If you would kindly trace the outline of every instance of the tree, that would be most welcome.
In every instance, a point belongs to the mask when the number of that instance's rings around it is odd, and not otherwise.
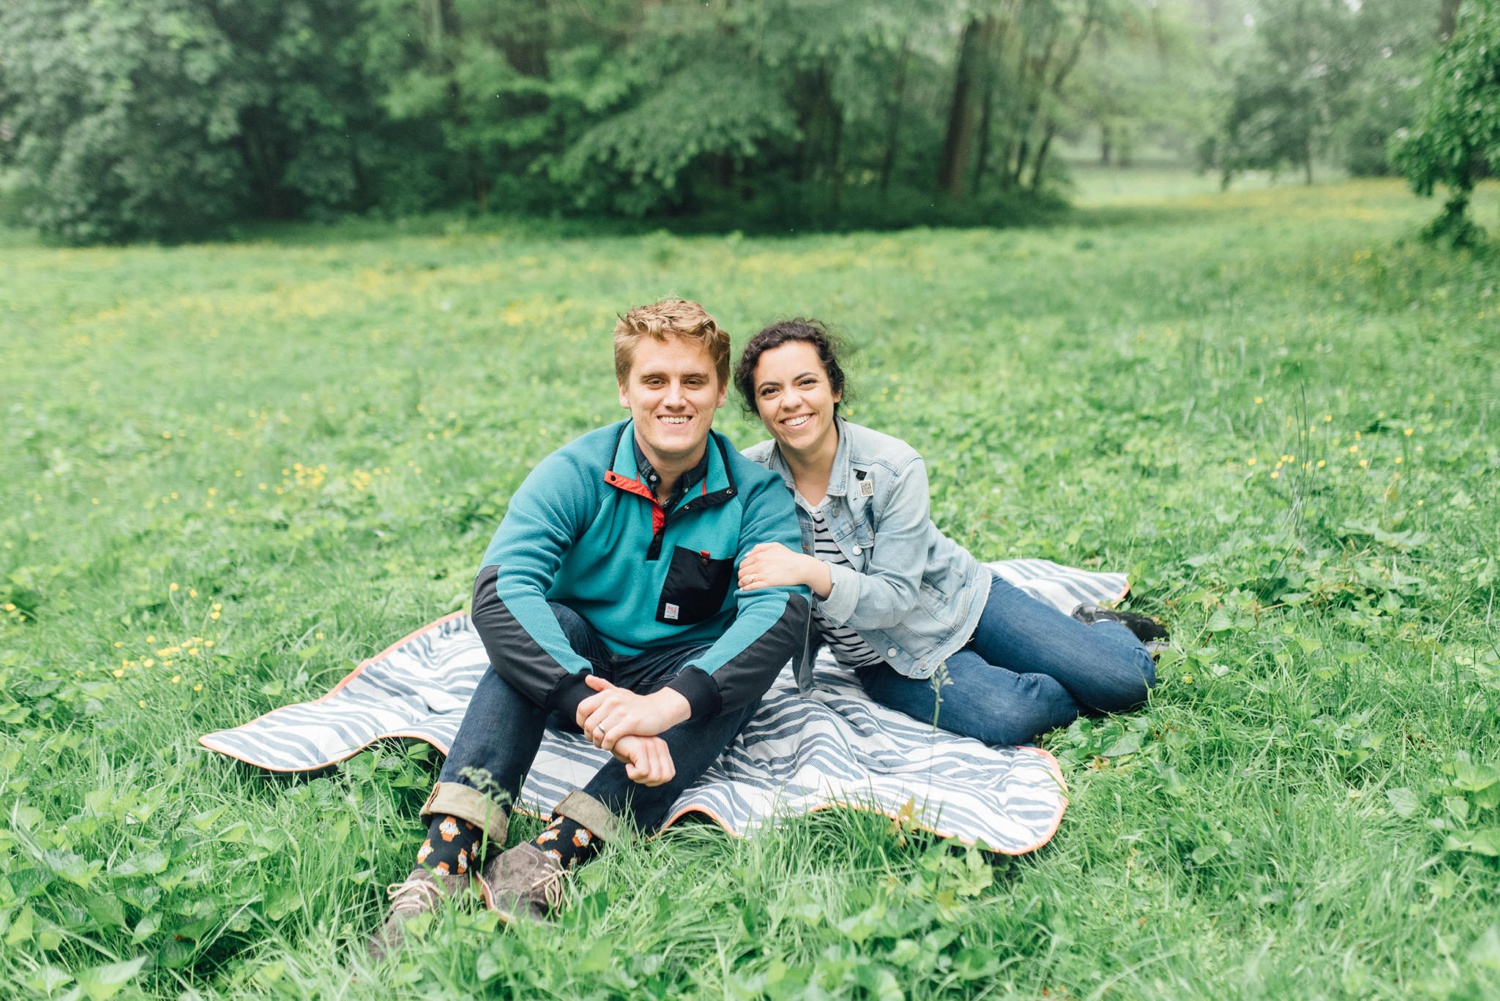
[[[18,169],[28,189],[27,217],[45,233],[70,242],[197,236],[245,214],[282,219],[314,210],[343,211],[367,208],[379,198],[380,117],[358,71],[358,51],[348,43],[360,30],[359,19],[337,0],[291,0],[273,5],[250,0],[32,0],[0,6],[0,109],[12,137],[0,147],[0,157]]]
[[[1222,172],[1226,186],[1236,173],[1253,168],[1275,169],[1286,163],[1303,171],[1307,184],[1312,184],[1314,157],[1326,150],[1332,130],[1349,108],[1349,89],[1370,54],[1358,31],[1361,8],[1342,0],[1267,0],[1256,20],[1257,49],[1233,78],[1232,95],[1224,123]]]
[[[1231,74],[1226,110],[1214,145],[1225,185],[1241,170],[1295,168],[1312,184],[1315,160],[1338,157],[1354,174],[1386,173],[1386,141],[1395,130],[1409,123],[1415,104],[1414,71],[1432,47],[1432,7],[1367,0],[1261,0],[1254,16],[1255,40]]]
[[[1500,163],[1500,3],[1495,0],[1467,0],[1458,11],[1453,33],[1436,58],[1421,119],[1409,133],[1398,140],[1395,156],[1415,193],[1430,198],[1439,184],[1450,192],[1441,214],[1425,231],[1431,238],[1445,237],[1457,244],[1475,243],[1483,233],[1467,214],[1474,185]]]

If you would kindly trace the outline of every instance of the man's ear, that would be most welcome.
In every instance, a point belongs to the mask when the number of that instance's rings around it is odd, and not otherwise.
[[[629,410],[630,404],[628,399],[625,385],[622,383],[617,383],[619,392],[619,403],[622,408]]]
[[[716,409],[721,408],[725,405],[727,398],[727,386],[721,387],[717,402],[715,406]]]

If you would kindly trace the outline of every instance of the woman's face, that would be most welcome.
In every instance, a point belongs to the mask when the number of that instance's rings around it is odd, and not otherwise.
[[[833,391],[818,352],[812,344],[802,341],[791,341],[762,353],[756,364],[754,376],[754,393],[759,416],[766,428],[783,450],[808,456],[836,447],[837,435],[834,419],[834,405],[841,400],[841,394]]]

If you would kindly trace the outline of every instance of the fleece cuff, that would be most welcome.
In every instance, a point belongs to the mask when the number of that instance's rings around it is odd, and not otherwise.
[[[702,719],[716,715],[722,707],[722,700],[718,685],[710,675],[697,666],[687,666],[665,686],[681,694],[689,703],[692,719]]]

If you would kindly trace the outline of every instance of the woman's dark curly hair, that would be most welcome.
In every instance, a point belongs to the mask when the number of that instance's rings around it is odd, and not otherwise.
[[[810,318],[793,318],[767,326],[752,336],[745,346],[733,372],[733,382],[740,396],[743,409],[749,417],[758,418],[755,390],[755,370],[762,354],[767,351],[795,341],[811,344],[816,350],[827,375],[832,393],[848,398],[850,394],[838,355],[847,348],[843,340],[831,334],[823,322]],[[841,404],[835,402],[835,414]]]

